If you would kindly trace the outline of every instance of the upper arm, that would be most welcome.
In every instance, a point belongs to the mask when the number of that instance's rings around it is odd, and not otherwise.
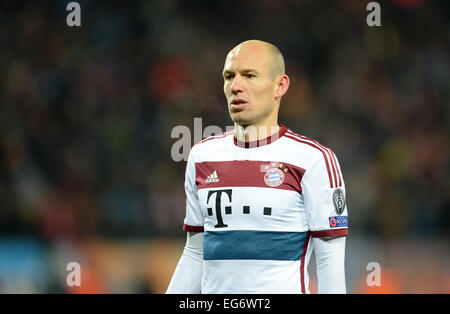
[[[186,167],[185,178],[186,209],[186,214],[183,227],[183,230],[191,232],[203,232],[204,217],[201,208],[198,197],[198,188],[196,182],[195,183],[196,178],[195,157],[193,151],[191,149]]]
[[[302,179],[302,192],[306,211],[308,218],[308,226],[311,233],[312,237],[329,237],[344,236],[348,234],[348,214],[346,202],[346,191],[344,182],[339,163],[333,152],[330,150],[318,157],[306,171]]]

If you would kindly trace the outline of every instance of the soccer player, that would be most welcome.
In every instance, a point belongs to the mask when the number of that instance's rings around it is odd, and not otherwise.
[[[187,233],[186,245],[166,293],[309,293],[307,268],[313,249],[316,259],[319,293],[346,293],[344,266],[345,246],[348,227],[345,187],[339,163],[332,150],[307,137],[298,134],[283,125],[278,125],[278,114],[281,98],[289,88],[289,78],[285,73],[284,59],[278,48],[271,44],[251,39],[240,44],[228,53],[223,69],[224,89],[230,115],[235,127],[233,131],[206,138],[191,149],[187,163],[185,183],[186,198],[186,215],[183,228]]]

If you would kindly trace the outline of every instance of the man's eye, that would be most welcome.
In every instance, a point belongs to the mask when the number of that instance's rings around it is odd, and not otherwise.
[[[246,77],[248,78],[252,78],[256,76],[252,74],[251,74],[247,74]]]
[[[232,79],[233,76],[231,75],[226,75],[225,77],[225,81],[226,80]]]

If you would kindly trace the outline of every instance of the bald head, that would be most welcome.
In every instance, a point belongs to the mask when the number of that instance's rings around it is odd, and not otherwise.
[[[284,58],[282,54],[278,48],[274,45],[260,40],[249,40],[241,43],[232,49],[227,56],[227,59],[237,56],[241,54],[252,55],[256,55],[262,58],[265,62],[268,68],[269,73],[272,80],[281,75],[285,75],[285,65]]]

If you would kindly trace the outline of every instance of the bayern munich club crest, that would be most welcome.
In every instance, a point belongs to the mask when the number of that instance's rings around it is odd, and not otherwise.
[[[271,169],[267,170],[264,176],[264,180],[267,186],[272,187],[277,187],[281,185],[284,182],[285,176],[284,172],[281,169],[277,168],[269,168]]]

